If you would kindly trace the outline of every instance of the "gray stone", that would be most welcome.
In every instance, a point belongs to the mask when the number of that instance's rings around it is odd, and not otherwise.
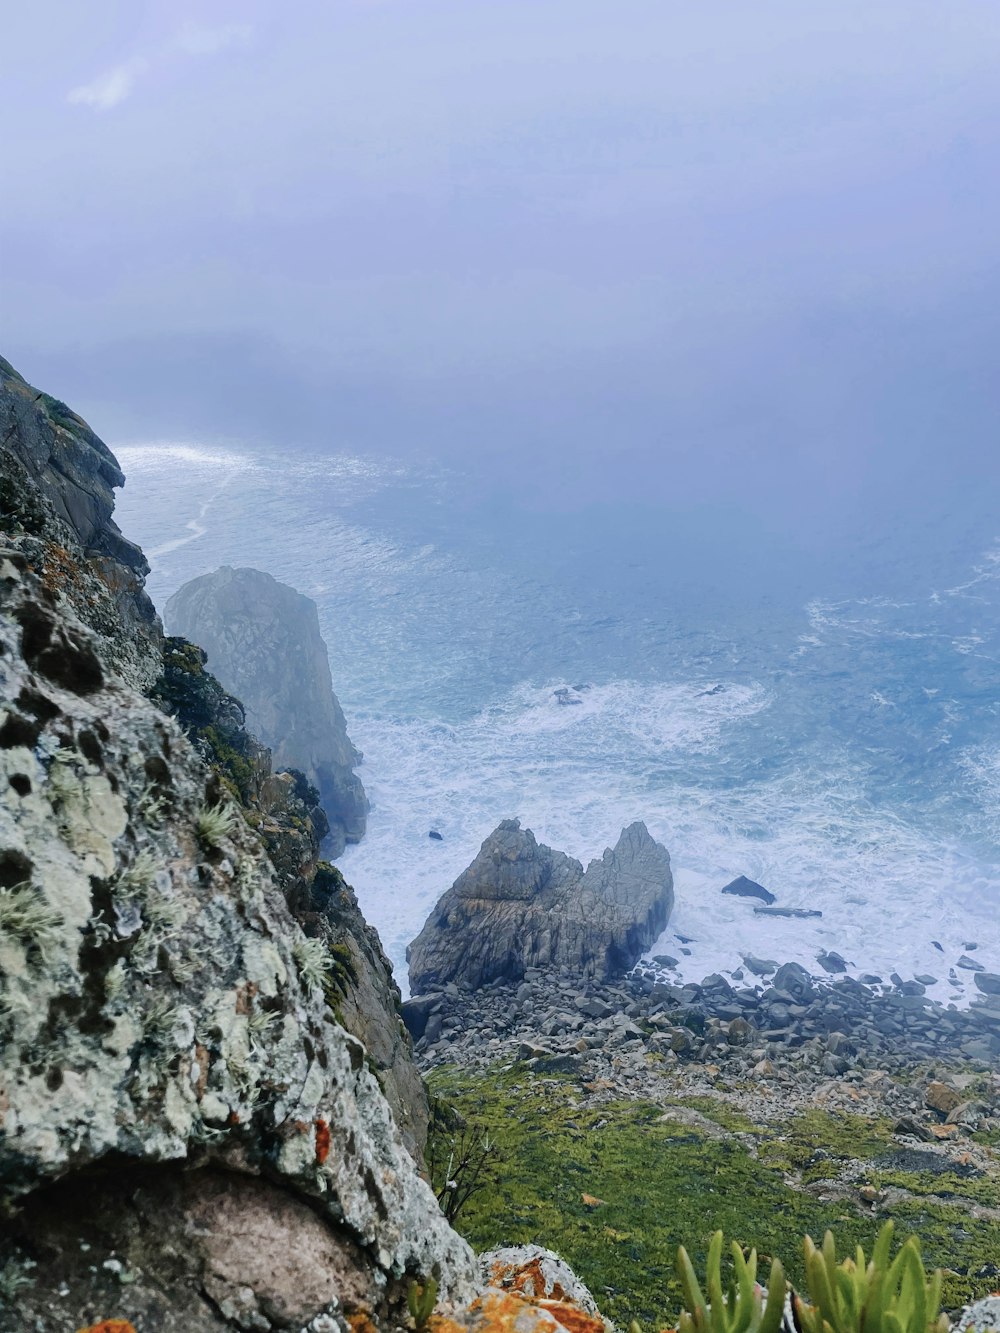
[[[786,991],[794,1000],[812,1000],[816,993],[812,978],[805,968],[796,963],[786,963],[779,968],[772,979],[774,989]]]
[[[652,839],[642,822],[625,828],[616,845],[584,870],[578,861],[538,843],[530,830],[522,830],[518,820],[505,821],[487,838],[474,862],[442,897],[408,951],[412,989],[421,990],[455,980],[473,989],[497,979],[520,980],[530,968],[567,968],[568,975],[603,980],[627,971],[663,930],[673,904],[673,886],[668,852]]]
[[[984,965],[975,960],[968,957],[967,954],[963,954],[957,961],[957,967],[974,972],[981,972],[986,970]]]
[[[759,884],[742,875],[729,883],[721,890],[722,894],[756,899],[768,905],[775,903],[775,895]]]
[[[245,705],[248,728],[272,750],[275,767],[299,768],[316,787],[330,823],[331,855],[336,856],[363,836],[369,807],[362,783],[353,770],[362,758],[349,739],[345,718],[333,690],[326,644],[321,637],[316,603],[269,575],[256,569],[224,567],[186,583],[168,601],[164,613],[171,632],[185,637],[205,649],[211,671]]]
[[[974,982],[977,988],[988,995],[1000,996],[1000,974],[991,973],[987,971],[977,971],[974,976]]]
[[[59,524],[39,484],[37,509],[13,519],[0,544],[32,551],[32,562],[0,561],[0,711],[6,724],[34,700],[36,729],[0,747],[0,849],[7,881],[0,946],[0,1204],[14,1210],[33,1193],[31,1245],[52,1256],[51,1291],[74,1270],[59,1270],[64,1228],[103,1219],[156,1276],[172,1250],[179,1256],[171,1299],[180,1309],[202,1289],[184,1268],[186,1249],[212,1263],[213,1300],[245,1316],[299,1328],[322,1311],[335,1287],[391,1320],[404,1316],[401,1274],[439,1272],[443,1292],[460,1301],[471,1298],[479,1280],[471,1251],[448,1226],[408,1151],[361,1042],[337,1023],[323,990],[335,958],[296,923],[259,833],[227,801],[224,787],[170,717],[128,682],[142,675],[133,621],[100,597],[90,558],[65,524],[57,563],[24,524]],[[181,1325],[153,1302],[156,1284],[141,1279],[120,1289],[119,1312],[141,1312],[136,1326],[201,1330],[228,1326],[201,1303],[199,1317]],[[88,613],[106,616],[100,633],[83,620],[60,582],[79,581]],[[143,1235],[127,1231],[136,1191],[147,1191]],[[62,1311],[70,1316],[90,1298],[83,1287],[72,1287]],[[115,925],[136,915],[141,923],[123,937]],[[58,643],[60,662],[44,653]],[[119,651],[114,638],[134,640]]]
[[[846,961],[837,953],[833,951],[826,951],[821,953],[817,956],[817,960],[821,967],[827,972],[833,974],[842,973],[846,971],[847,965]]]
[[[775,972],[779,966],[775,960],[762,959],[752,954],[742,954],[743,961],[748,970],[756,976],[765,977]]]

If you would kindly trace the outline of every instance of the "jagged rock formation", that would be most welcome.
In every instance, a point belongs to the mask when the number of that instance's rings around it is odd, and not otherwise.
[[[338,856],[348,842],[356,842],[363,836],[369,807],[362,783],[353,770],[362,758],[348,737],[345,718],[333,690],[326,646],[321,636],[316,603],[265,573],[253,569],[224,567],[186,583],[169,599],[164,612],[170,629],[205,648],[212,673],[245,705],[249,729],[272,750],[275,767],[300,768],[317,788],[330,822],[331,856]]]
[[[290,909],[323,916],[323,902],[296,903],[296,894],[332,898],[349,893],[335,872],[326,880],[290,836],[296,820],[308,823],[311,796],[299,777],[271,774],[265,750],[230,745],[241,719],[223,699],[213,717],[216,735],[196,749],[177,720],[141,692],[162,668],[159,628],[141,590],[142,558],[114,529],[107,500],[119,474],[107,451],[78,418],[31,389],[4,365],[0,554],[0,1213],[0,1269],[4,1277],[1,1328],[56,1333],[114,1315],[166,1333],[271,1328],[344,1329],[344,1312],[398,1320],[410,1276],[438,1275],[445,1299],[467,1301],[479,1285],[472,1254],[443,1218],[403,1143],[364,1046],[337,1021],[338,989],[351,989],[346,963],[304,932]],[[355,925],[363,951],[372,937]]]
[[[113,455],[85,422],[60,401],[30,386],[7,361],[0,357],[0,530],[17,529],[21,535],[20,548],[29,565],[43,571],[47,590],[58,590],[95,634],[94,650],[108,668],[139,689],[149,686],[159,671],[161,629],[155,611],[142,586],[149,567],[140,549],[123,537],[113,520],[113,488],[124,485],[124,477]],[[61,650],[54,639],[43,650],[54,656]]]
[[[604,979],[627,971],[665,928],[674,900],[669,855],[639,821],[624,829],[616,845],[584,869],[578,861],[538,843],[530,830],[522,830],[518,820],[507,820],[487,838],[474,862],[442,897],[408,951],[411,990],[416,994],[454,982],[471,990],[496,979],[519,979],[530,968],[565,967],[581,977]]]

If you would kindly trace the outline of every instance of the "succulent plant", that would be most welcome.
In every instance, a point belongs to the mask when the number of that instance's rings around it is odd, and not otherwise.
[[[868,1263],[859,1245],[855,1257],[837,1261],[835,1240],[828,1230],[820,1250],[808,1236],[805,1240],[805,1271],[811,1306],[798,1296],[794,1299],[796,1316],[803,1333],[948,1333],[948,1319],[940,1313],[942,1275],[939,1270],[927,1278],[916,1237],[908,1238],[890,1263],[893,1224],[890,1220],[881,1230]]]
[[[408,1307],[415,1329],[419,1331],[426,1328],[433,1313],[437,1298],[438,1284],[434,1278],[430,1278],[425,1284],[421,1285],[415,1281],[411,1281],[408,1288]]]
[[[756,1280],[757,1254],[754,1249],[746,1259],[736,1241],[731,1244],[734,1273],[727,1290],[723,1289],[722,1271],[723,1233],[718,1230],[711,1239],[706,1268],[707,1299],[699,1284],[687,1251],[682,1247],[678,1250],[677,1267],[688,1309],[680,1315],[678,1333],[778,1333],[782,1322],[786,1292],[786,1284],[782,1266],[778,1260],[772,1261],[766,1297]]]

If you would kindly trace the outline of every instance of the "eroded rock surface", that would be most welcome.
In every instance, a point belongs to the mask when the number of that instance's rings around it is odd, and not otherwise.
[[[537,842],[531,830],[522,830],[518,820],[507,820],[487,838],[474,862],[442,897],[408,952],[411,988],[416,995],[451,982],[473,989],[496,979],[517,980],[530,968],[565,967],[581,977],[607,978],[627,971],[662,932],[674,903],[669,855],[639,821],[624,829],[616,845],[584,869],[578,861]]]
[[[94,634],[90,649],[105,667],[141,689],[149,686],[159,670],[161,626],[142,584],[149,567],[140,549],[124,538],[113,519],[113,489],[124,485],[124,477],[113,455],[87,424],[61,401],[29,385],[7,361],[0,357],[0,530],[18,532],[20,551],[29,564],[42,573],[45,587],[58,590]],[[78,672],[83,651],[63,642],[69,629],[53,625],[41,606],[33,630],[37,653],[57,675],[66,651],[75,659],[68,668]]]
[[[0,1328],[57,1333],[114,1317],[144,1329],[342,1328],[345,1311],[395,1321],[403,1310],[408,1279],[437,1275],[445,1301],[470,1300],[479,1286],[473,1255],[445,1221],[405,1148],[364,1046],[337,1021],[336,954],[300,928],[268,851],[253,804],[240,805],[224,768],[194,747],[178,721],[142,693],[162,663],[156,620],[142,620],[141,564],[111,546],[110,509],[79,498],[89,474],[76,446],[92,448],[97,474],[112,487],[115,470],[71,413],[51,433],[52,455],[37,464],[33,392],[14,381],[15,419],[5,439],[0,567],[0,1203],[6,1214],[0,1230],[4,1309]],[[294,777],[280,775],[260,810],[306,808]]]
[[[331,856],[339,856],[347,843],[357,842],[364,834],[369,804],[360,779],[353,770],[362,758],[349,739],[345,717],[333,690],[327,648],[321,636],[316,603],[266,573],[253,569],[224,567],[186,583],[169,600],[164,613],[170,629],[205,648],[210,669],[226,689],[243,701],[250,731],[272,750],[274,766],[300,769],[317,788],[330,822]]]

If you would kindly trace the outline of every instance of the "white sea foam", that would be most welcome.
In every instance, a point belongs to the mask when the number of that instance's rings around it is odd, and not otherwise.
[[[995,911],[1000,867],[989,873],[957,846],[942,845],[898,816],[869,807],[851,757],[830,755],[820,773],[809,765],[768,780],[706,787],[688,768],[724,751],[736,727],[756,724],[769,705],[766,691],[735,687],[714,695],[701,686],[646,686],[622,681],[589,692],[585,705],[562,707],[549,689],[523,686],[466,723],[455,725],[367,718],[354,726],[368,760],[362,773],[374,804],[367,838],[345,855],[343,867],[403,979],[406,944],[418,931],[436,899],[477,853],[480,842],[502,818],[519,815],[540,839],[585,861],[612,843],[623,825],[640,817],[673,854],[677,906],[666,935],[655,949],[680,958],[680,975],[690,979],[739,966],[742,951],[798,961],[815,970],[818,952],[836,948],[859,970],[928,972],[940,978],[939,998],[953,994],[945,979],[968,939],[977,939],[985,962],[1000,963],[1000,924]],[[770,887],[782,906],[821,909],[819,921],[754,917],[751,902],[721,896],[720,887],[741,872]],[[690,957],[678,954],[677,933],[692,937]],[[431,827],[443,833],[442,843],[427,839]]]
[[[1000,751],[994,742],[970,745],[970,725],[989,716],[977,691],[995,640],[986,606],[1000,582],[1000,546],[979,561],[971,579],[916,603],[877,598],[814,601],[771,659],[732,680],[726,674],[750,644],[720,638],[684,657],[665,631],[635,666],[614,665],[573,704],[560,704],[553,691],[587,683],[583,675],[537,683],[560,665],[562,649],[588,662],[649,608],[630,606],[628,585],[617,589],[614,609],[489,564],[457,534],[448,551],[419,536],[410,546],[396,535],[401,489],[431,485],[427,475],[389,460],[264,453],[228,441],[210,446],[167,442],[118,450],[129,479],[117,513],[120,525],[152,554],[151,592],[160,601],[186,579],[224,563],[256,565],[316,597],[353,738],[367,754],[362,776],[374,804],[367,837],[344,856],[343,867],[405,982],[404,951],[435,903],[501,819],[518,814],[540,839],[585,861],[613,843],[623,825],[639,817],[670,850],[675,868],[677,908],[659,951],[677,957],[688,980],[736,967],[744,950],[814,967],[821,949],[837,949],[860,970],[928,972],[942,979],[934,993],[948,999],[947,969],[973,939],[986,966],[1000,972],[1000,818]],[[754,917],[752,902],[720,895],[721,886],[741,872],[769,887],[783,906],[821,909],[824,917],[809,921]],[[435,505],[445,493],[439,476],[419,503]],[[607,677],[632,671],[656,678],[655,684]],[[380,523],[376,501],[390,488],[394,494]],[[915,711],[907,692],[918,681],[922,710]],[[978,672],[970,690],[957,672]],[[535,680],[507,688],[518,672]],[[683,955],[676,933],[692,937]]]

